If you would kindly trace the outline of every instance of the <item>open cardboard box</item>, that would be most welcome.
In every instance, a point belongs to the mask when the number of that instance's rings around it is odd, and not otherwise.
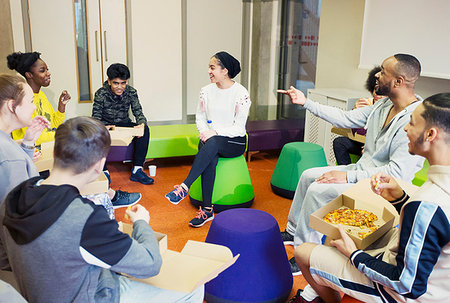
[[[377,230],[369,234],[363,239],[358,236],[359,231],[367,232],[368,228],[362,229],[360,227],[343,225],[344,229],[354,242],[358,249],[364,249],[374,242],[392,228],[395,216],[391,211],[384,207],[377,207],[358,198],[359,199],[352,198],[344,194],[341,195],[310,215],[310,227],[320,232],[333,239],[338,239],[340,236],[337,226],[337,224],[329,223],[323,220],[323,217],[331,211],[341,208],[343,206],[352,209],[360,209],[369,211],[374,213],[379,218],[373,224],[379,228]]]
[[[189,240],[184,247],[181,252],[172,251],[167,249],[167,235],[155,231],[155,235],[158,241],[163,262],[160,272],[157,276],[145,279],[139,279],[131,278],[160,288],[188,293],[191,292],[200,286],[213,279],[220,273],[235,263],[240,254],[233,257],[231,250],[225,246],[195,241]],[[123,232],[131,235],[132,229],[132,225],[123,222],[119,222],[119,229]]]
[[[54,141],[49,141],[51,142],[46,142],[41,144],[41,155],[35,163],[34,163],[40,172],[47,170],[51,170],[53,167],[54,156],[53,158]],[[103,172],[102,172],[98,178],[94,181],[90,183],[81,191],[81,195],[97,194],[100,193],[107,192],[109,188],[109,183],[107,178]]]
[[[379,228],[362,239],[358,235],[358,231],[367,231],[363,230],[358,227],[343,225],[344,228],[355,243],[357,249],[364,249],[371,244],[380,238],[394,226],[398,224],[399,219],[399,215],[394,207],[386,200],[372,192],[369,179],[365,179],[357,183],[342,194],[310,215],[310,227],[319,232],[327,236],[326,244],[332,239],[336,239],[340,238],[339,230],[336,224],[329,223],[324,221],[323,217],[330,212],[343,206],[353,209],[360,209],[372,212],[379,218],[374,223]],[[411,196],[418,188],[413,185],[400,180],[397,180],[401,187]]]
[[[109,183],[107,178],[103,172],[102,172],[98,178],[84,187],[80,193],[80,194],[84,196],[85,195],[95,194],[104,193],[108,191],[109,187]]]
[[[111,146],[128,146],[132,141],[135,136],[143,136],[144,134],[144,128],[125,127],[121,127],[113,126],[113,127],[109,129],[109,131],[111,138]]]
[[[333,127],[331,128],[331,132],[332,132],[339,135],[347,137],[354,141],[362,143],[365,143],[365,136],[357,133],[352,133],[354,132],[350,129]]]
[[[54,141],[49,141],[51,142],[46,142],[41,144],[41,156],[34,163],[38,170],[40,172],[52,169],[53,167],[53,157]]]

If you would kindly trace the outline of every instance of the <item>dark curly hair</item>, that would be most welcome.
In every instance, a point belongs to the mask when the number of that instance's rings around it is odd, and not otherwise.
[[[24,77],[26,72],[30,72],[30,69],[33,64],[39,59],[41,54],[38,52],[30,52],[24,53],[20,52],[16,52],[7,56],[7,64],[9,69],[14,70],[15,70]]]
[[[375,89],[376,84],[376,80],[375,75],[382,70],[380,66],[375,66],[373,69],[368,72],[368,76],[366,81],[365,84],[365,88],[372,94]]]

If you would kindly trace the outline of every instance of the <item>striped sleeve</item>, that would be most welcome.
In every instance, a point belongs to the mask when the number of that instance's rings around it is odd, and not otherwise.
[[[403,212],[403,217],[400,234],[398,253],[396,257],[397,265],[389,264],[373,257],[362,251],[357,251],[351,256],[351,260],[355,266],[372,280],[385,286],[408,298],[417,298],[427,291],[427,281],[440,255],[441,250],[450,240],[450,228],[448,219],[443,210],[437,204],[421,201],[412,201],[405,205]]]

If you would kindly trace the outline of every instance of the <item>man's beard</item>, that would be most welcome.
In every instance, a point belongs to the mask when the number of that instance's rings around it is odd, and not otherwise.
[[[380,85],[382,84],[378,84],[378,86],[375,91],[376,94],[379,95],[385,96],[389,96],[390,90],[390,86],[387,84],[383,86]]]

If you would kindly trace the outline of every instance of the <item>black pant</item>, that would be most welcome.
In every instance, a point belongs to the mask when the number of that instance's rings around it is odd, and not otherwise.
[[[149,127],[145,123],[144,130],[144,135],[141,137],[134,137],[131,144],[134,144],[134,148],[133,161],[134,166],[143,166],[143,165],[145,161],[148,149],[150,134]],[[138,125],[138,124],[131,122],[129,123],[119,123],[114,126],[123,127],[133,127]],[[105,161],[104,170],[107,170],[107,166]]]
[[[346,137],[341,137],[334,138],[333,145],[333,149],[335,156],[338,165],[346,165],[351,164],[350,153],[357,155],[362,155],[362,148],[365,144],[358,142],[354,141]]]
[[[212,196],[216,172],[216,168],[219,157],[231,158],[239,156],[245,152],[246,144],[246,136],[233,138],[221,136],[213,136],[205,142],[200,141],[198,148],[199,150],[194,160],[193,165],[184,183],[189,188],[195,180],[201,175],[202,196],[203,200],[203,207],[212,207]]]

